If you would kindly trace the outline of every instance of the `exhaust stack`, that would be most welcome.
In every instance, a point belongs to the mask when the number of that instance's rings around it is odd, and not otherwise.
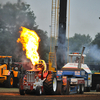
[[[78,67],[79,68],[81,69],[81,66],[82,56],[85,49],[85,47],[83,47],[81,55],[79,60]]]

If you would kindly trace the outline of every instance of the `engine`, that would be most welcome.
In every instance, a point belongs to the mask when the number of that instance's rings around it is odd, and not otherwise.
[[[26,81],[29,82],[35,82],[35,72],[33,71],[26,71]]]

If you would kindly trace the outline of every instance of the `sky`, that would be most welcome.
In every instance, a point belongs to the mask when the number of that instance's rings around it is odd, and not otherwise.
[[[99,20],[100,14],[100,0],[70,0],[70,28],[69,33],[69,37],[75,36],[74,35],[75,33],[82,34],[82,35],[85,34],[85,35],[89,34],[92,38],[93,39],[94,39],[96,34],[100,32],[100,18]],[[20,0],[25,2],[29,4],[30,4],[31,11],[32,9],[36,17],[36,22],[38,26],[39,24],[39,28],[43,30],[48,32],[48,36],[50,36],[50,32],[51,18],[51,8],[52,0]],[[4,4],[5,3],[8,1],[12,2],[13,3],[17,2],[17,0],[0,0],[0,3]],[[68,28],[66,31],[66,35],[68,38]],[[67,19],[67,21],[66,24],[68,21]],[[66,0],[68,1],[69,1],[69,0]],[[67,6],[69,6],[68,4]]]

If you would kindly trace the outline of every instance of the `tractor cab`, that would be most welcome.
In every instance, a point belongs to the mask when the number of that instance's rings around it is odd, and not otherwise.
[[[73,54],[69,54],[70,59],[69,60],[70,63],[79,63],[79,62],[81,55],[80,53],[71,53]],[[84,53],[82,56],[81,63],[85,64],[84,63],[84,57],[86,57],[86,55]]]
[[[85,69],[87,72],[91,73],[91,72],[86,64],[84,64],[84,57],[86,57],[85,53],[84,55],[83,53],[82,58],[81,55],[82,54],[76,53],[73,53],[69,54],[69,62],[62,67],[62,70],[66,70],[64,69],[69,70],[80,70],[78,67],[80,61],[81,65],[81,69]],[[81,59],[81,62],[80,60]]]
[[[7,62],[12,63],[12,56],[0,56],[0,65],[2,62],[6,64],[9,63]]]
[[[69,58],[69,62],[62,67],[62,69],[74,69],[78,68],[79,61],[81,56],[81,54],[77,53],[71,53],[70,55],[69,53],[70,60]],[[85,70],[87,73],[91,73],[91,71],[87,65],[87,64],[84,63],[84,57],[86,57],[85,53],[84,55],[83,53],[81,60],[81,69]]]
[[[11,70],[12,60],[12,56],[0,56],[0,66],[5,65],[3,64],[7,65],[7,70]]]

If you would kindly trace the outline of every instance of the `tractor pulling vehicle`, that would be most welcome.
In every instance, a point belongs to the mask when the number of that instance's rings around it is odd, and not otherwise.
[[[78,75],[83,75],[83,77],[85,81],[84,90],[85,92],[90,92],[90,89],[92,85],[92,74],[91,71],[89,68],[86,64],[84,64],[84,57],[86,57],[86,55],[85,54],[82,55],[82,60],[81,60],[81,69],[80,70],[82,70],[82,72],[80,72],[78,71],[78,73],[75,71],[76,73],[73,75],[78,74]],[[65,65],[64,65],[64,67],[61,69],[64,70],[65,68],[66,70],[72,70],[73,69],[73,70],[75,69],[78,68],[79,59],[81,57],[81,54],[78,53],[72,53],[72,54],[69,54],[69,56],[71,59],[70,59],[70,62]],[[83,72],[84,71],[84,72]]]
[[[76,64],[74,63],[70,63],[70,64],[68,63],[64,65],[61,69],[62,70],[53,70],[53,71],[55,74],[57,79],[56,83],[57,83],[55,87],[56,87],[55,91],[56,89],[56,94],[61,94],[65,95],[63,94],[79,93],[81,94],[84,93],[85,81],[84,77],[85,79],[85,69],[84,71],[81,67],[81,63],[83,59],[82,58],[83,52],[85,48],[83,48],[82,53],[80,56],[79,63],[78,61],[77,66],[72,66]],[[45,93],[49,92],[49,94],[53,94],[52,93],[52,92],[50,93],[50,91],[48,87],[46,89],[43,89],[47,92]],[[49,82],[47,82],[47,83],[49,87]],[[56,67],[55,69],[57,69]],[[45,86],[43,87],[45,88]]]
[[[47,71],[47,67],[45,61],[43,60],[39,60],[39,63],[37,65],[36,64],[32,70],[26,70],[23,77],[21,77],[20,82],[19,91],[20,95],[25,95],[25,93],[35,92],[36,95],[41,95],[43,92],[43,87],[45,86],[43,86],[45,83],[46,77],[49,76],[51,77],[51,73],[50,75],[51,71]]]

